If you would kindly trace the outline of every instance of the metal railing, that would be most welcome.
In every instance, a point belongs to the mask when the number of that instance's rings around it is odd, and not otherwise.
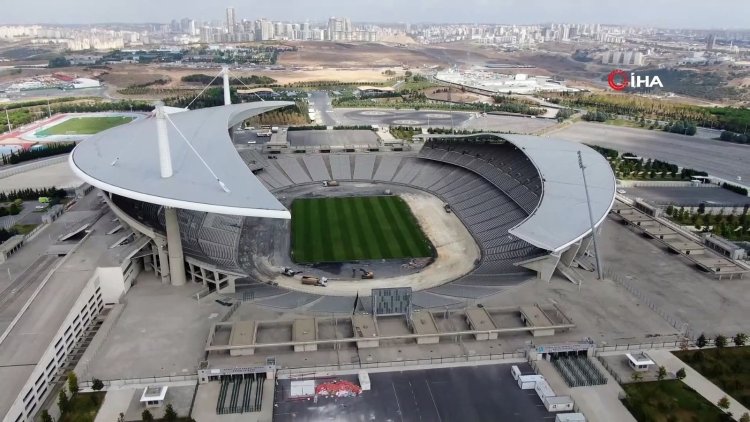
[[[322,366],[286,367],[282,368],[277,371],[277,375],[292,377],[295,375],[309,375],[314,373],[344,371],[372,368],[394,368],[416,366],[425,366],[488,361],[499,361],[511,359],[526,359],[526,351],[517,351],[517,352],[493,354],[481,355],[466,355],[420,359],[380,361],[361,361],[357,363]]]

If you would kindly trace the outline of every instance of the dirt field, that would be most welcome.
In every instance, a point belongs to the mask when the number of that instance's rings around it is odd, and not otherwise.
[[[399,47],[376,43],[356,44],[321,42],[305,42],[297,45],[299,51],[284,53],[280,56],[278,63],[285,66],[329,66],[333,65],[344,68],[349,67],[388,67],[405,65],[413,67],[419,67],[423,65],[441,65],[446,63],[433,57],[420,49],[415,48]]]
[[[235,70],[231,73],[236,76],[242,76],[259,75],[271,77],[281,84],[309,81],[326,80],[336,80],[344,82],[375,82],[388,80],[388,76],[382,74],[385,68],[381,69],[370,68],[352,69],[314,67],[297,70]],[[197,74],[203,74],[214,76],[221,70],[217,68],[213,69],[166,68],[153,66],[130,65],[118,65],[112,67],[108,74],[104,76],[104,81],[115,88],[124,88],[134,84],[140,84],[160,79],[170,79],[169,83],[159,87],[164,88],[176,88],[189,87],[193,88],[197,85],[183,84],[181,78],[188,75]]]

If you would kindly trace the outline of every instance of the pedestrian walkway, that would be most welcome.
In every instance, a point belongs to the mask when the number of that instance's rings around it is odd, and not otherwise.
[[[669,373],[674,373],[684,367],[686,376],[683,380],[684,383],[693,389],[710,402],[716,404],[721,398],[725,396],[729,399],[730,405],[729,409],[736,421],[743,413],[750,413],[747,408],[727,394],[702,375],[683,362],[670,352],[666,350],[650,350],[646,352],[657,365],[664,366]]]

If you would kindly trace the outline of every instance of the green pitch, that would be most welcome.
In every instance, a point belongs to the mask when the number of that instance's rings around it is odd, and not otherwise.
[[[354,197],[311,199],[296,199],[292,205],[292,255],[295,262],[302,263],[335,262],[386,259],[429,257],[433,255],[431,244],[422,231],[406,203],[398,196],[379,196],[375,197]]]
[[[119,126],[130,122],[135,118],[120,116],[109,116],[105,117],[84,117],[68,119],[59,124],[38,132],[34,135],[41,137],[57,135],[92,135],[114,127]]]

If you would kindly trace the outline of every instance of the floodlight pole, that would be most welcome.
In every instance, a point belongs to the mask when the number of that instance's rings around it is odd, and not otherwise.
[[[226,64],[222,67],[223,85],[224,101],[224,105],[231,105],[231,99],[230,82],[229,78],[230,76],[229,72],[229,68]]]
[[[7,121],[8,131],[8,132],[12,131],[12,126],[9,119],[9,113],[7,108],[6,107],[5,112]]]
[[[585,168],[582,157],[581,151],[577,151],[578,159],[579,166],[582,172],[583,179],[588,209],[590,223],[594,248],[598,278],[599,280],[603,280],[601,260],[597,244],[596,228],[593,219],[593,215],[586,177]]]

